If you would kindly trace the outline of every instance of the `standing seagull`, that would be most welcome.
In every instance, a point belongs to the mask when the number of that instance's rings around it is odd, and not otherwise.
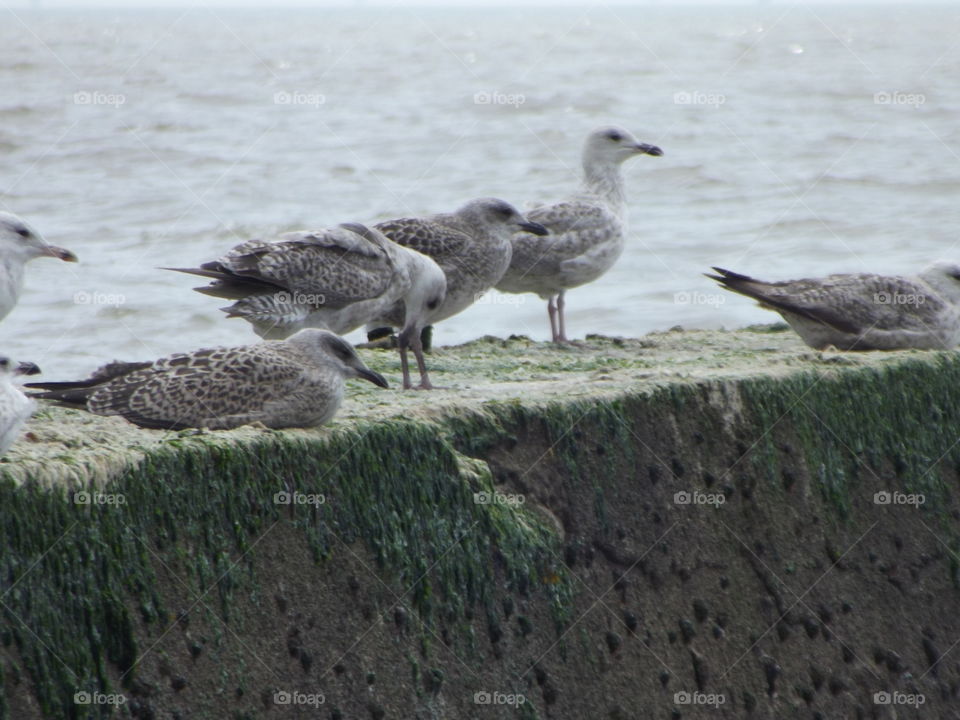
[[[0,457],[6,452],[18,437],[23,426],[36,409],[36,402],[23,394],[13,381],[14,377],[20,375],[32,375],[39,374],[40,370],[34,363],[21,363],[15,366],[7,357],[0,357]]]
[[[602,127],[588,134],[582,153],[583,180],[580,192],[556,204],[539,206],[528,213],[529,218],[545,226],[551,234],[542,238],[520,235],[514,236],[512,261],[508,270],[496,286],[498,290],[509,293],[532,292],[547,300],[553,342],[565,342],[564,295],[566,290],[594,281],[610,269],[622,253],[625,233],[625,192],[620,167],[626,159],[639,155],[663,156],[663,151],[658,147],[640,142],[628,131],[618,127]]]
[[[960,264],[938,260],[915,276],[884,276],[872,274],[836,274],[821,278],[776,282],[765,282],[714,266],[717,275],[706,274],[725,288],[757,300],[761,307],[778,312],[809,347],[822,350],[831,346],[840,350],[950,349],[960,344]]]
[[[211,278],[211,284],[195,289],[204,294],[237,301],[223,309],[229,317],[241,317],[252,324],[256,333],[265,338],[286,338],[303,328],[320,327],[341,334],[354,330],[395,306],[400,307],[400,350],[405,386],[410,384],[406,355],[407,346],[412,346],[419,366],[424,366],[417,340],[429,313],[444,300],[446,281],[443,271],[428,257],[392,242],[380,232],[355,222],[313,232],[299,231],[280,235],[275,241],[251,240],[235,247],[218,260],[191,269],[175,268],[170,269]]]
[[[70,262],[76,262],[77,258],[73,253],[63,248],[50,245],[32,228],[17,216],[7,212],[0,212],[0,321],[17,305],[22,288],[25,263],[35,258],[43,256],[53,257]]]
[[[350,344],[327,330],[305,329],[285,341],[269,341],[247,346],[205,349],[172,355],[152,362],[131,363],[115,362],[100,368],[86,381],[55,383],[32,383],[25,386],[47,391],[31,395],[106,416],[119,415],[142,427],[169,430],[192,428],[227,429],[258,422],[270,428],[313,427],[331,420],[342,402],[347,378],[362,378],[386,389],[387,381],[362,362]]]
[[[510,265],[513,250],[511,238],[516,231],[541,236],[549,233],[544,226],[525,217],[507,202],[494,198],[480,198],[469,202],[454,212],[419,218],[402,218],[379,223],[374,227],[395,242],[429,256],[439,265],[446,277],[446,295],[442,303],[428,313],[428,324],[433,324],[457,314],[468,307],[498,282]],[[395,304],[389,311],[376,317],[379,323],[401,328],[403,320],[403,307]],[[424,366],[420,365],[422,390],[432,388]],[[409,338],[414,348],[423,350],[419,335]]]

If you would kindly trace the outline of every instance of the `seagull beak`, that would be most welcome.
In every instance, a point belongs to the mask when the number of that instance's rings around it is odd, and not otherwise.
[[[663,150],[657,146],[645,143],[639,143],[635,145],[636,151],[641,154],[647,154],[653,156],[663,156]]]
[[[388,382],[386,380],[382,375],[364,366],[355,369],[357,377],[368,381],[382,388],[389,388]]]
[[[545,236],[549,234],[549,232],[546,227],[538,223],[530,221],[523,221],[518,224],[520,228],[525,231],[540,236]]]
[[[48,245],[42,250],[41,255],[57,258],[69,262],[77,262],[78,258],[70,251],[61,247],[50,245]]]
[[[41,373],[39,366],[31,362],[20,362],[14,372],[18,375],[36,375]]]

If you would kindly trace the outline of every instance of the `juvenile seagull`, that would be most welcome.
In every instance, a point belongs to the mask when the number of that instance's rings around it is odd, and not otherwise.
[[[515,232],[544,235],[548,232],[544,226],[525,217],[507,202],[494,198],[480,198],[469,202],[454,212],[418,218],[402,218],[379,223],[374,227],[396,243],[429,256],[439,265],[446,277],[446,295],[442,302],[428,313],[427,324],[434,324],[461,312],[497,283],[509,266],[513,250],[512,237]],[[396,303],[391,309],[377,316],[375,325],[403,326],[403,307]],[[421,389],[433,388],[421,363]],[[419,333],[409,338],[415,350],[422,350]],[[422,352],[416,358],[422,362]]]
[[[516,235],[513,240],[513,256],[509,268],[496,286],[499,291],[510,293],[535,293],[547,301],[553,342],[566,342],[564,310],[565,291],[594,281],[610,269],[623,252],[626,214],[624,185],[620,167],[625,160],[638,155],[662,156],[663,152],[659,147],[639,142],[628,130],[610,126],[596,129],[588,135],[582,151],[583,179],[579,193],[555,204],[539,206],[528,213],[528,218],[545,226],[550,234],[544,238]]]
[[[53,257],[70,262],[76,262],[77,258],[73,253],[63,248],[48,244],[36,231],[17,216],[7,212],[0,212],[0,321],[16,306],[22,289],[25,263],[35,258],[43,256]]]
[[[939,260],[915,276],[884,276],[872,274],[837,274],[819,278],[767,283],[714,266],[717,275],[706,274],[725,288],[757,300],[761,307],[778,312],[809,347],[822,350],[831,346],[840,350],[951,349],[960,343],[960,264]]]
[[[7,357],[0,357],[0,457],[6,452],[18,437],[23,426],[36,409],[36,402],[23,394],[13,381],[15,376],[22,375],[34,375],[40,373],[40,369],[33,363],[22,363],[15,365]]]
[[[31,395],[101,415],[119,415],[142,427],[169,430],[191,428],[227,429],[258,422],[270,428],[317,426],[331,420],[342,402],[347,378],[362,378],[386,389],[387,381],[362,362],[350,344],[330,331],[306,328],[284,341],[269,341],[247,346],[205,349],[172,355],[152,362],[131,363],[115,362],[98,369],[89,380],[57,383],[32,383],[25,386],[47,391]]]
[[[434,261],[418,252],[393,243],[381,233],[360,224],[351,223],[313,232],[301,231],[282,234],[275,241],[251,240],[236,246],[218,260],[206,263],[197,268],[168,268],[213,279],[209,286],[194,288],[201,293],[237,301],[223,309],[229,317],[240,317],[251,323],[256,333],[265,338],[286,338],[303,328],[318,327],[340,334],[356,329],[394,306],[400,307],[400,348],[405,387],[410,385],[405,349],[412,344],[420,368],[425,367],[419,345],[411,342],[426,324],[427,315],[443,301],[446,289],[446,277]]]

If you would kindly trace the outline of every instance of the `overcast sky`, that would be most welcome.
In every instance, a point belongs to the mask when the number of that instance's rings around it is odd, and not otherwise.
[[[600,5],[656,5],[661,7],[675,5],[777,5],[806,4],[841,6],[845,5],[896,4],[921,4],[914,0],[798,0],[722,0],[0,0],[0,8],[42,7],[46,8],[65,7],[73,8],[96,7],[126,8],[135,7],[262,7],[266,8],[291,7],[410,6],[454,6],[463,7],[497,5],[574,5],[581,6]],[[923,0],[924,4],[952,4],[957,0]]]

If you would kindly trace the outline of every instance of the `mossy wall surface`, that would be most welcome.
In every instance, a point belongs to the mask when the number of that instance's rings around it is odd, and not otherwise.
[[[436,364],[458,367],[480,385],[513,369],[568,376],[568,393],[493,393],[494,401],[459,402],[438,394],[437,407],[349,413],[330,430],[278,432],[122,435],[127,461],[98,464],[65,458],[62,448],[49,450],[69,471],[33,454],[0,465],[0,718],[187,717],[473,718],[886,717],[920,710],[932,717],[950,717],[960,699],[960,657],[950,653],[959,638],[957,484],[960,449],[960,358],[948,353],[887,355],[875,361],[809,354],[784,335],[750,334],[753,356],[738,357],[741,334],[689,334],[635,341],[595,340],[575,356],[520,341],[439,351]],[[679,358],[712,343],[716,362],[706,372],[687,356],[685,374],[656,352]],[[37,421],[36,435],[63,433],[77,415],[57,410]],[[94,493],[85,505],[74,493]]]

